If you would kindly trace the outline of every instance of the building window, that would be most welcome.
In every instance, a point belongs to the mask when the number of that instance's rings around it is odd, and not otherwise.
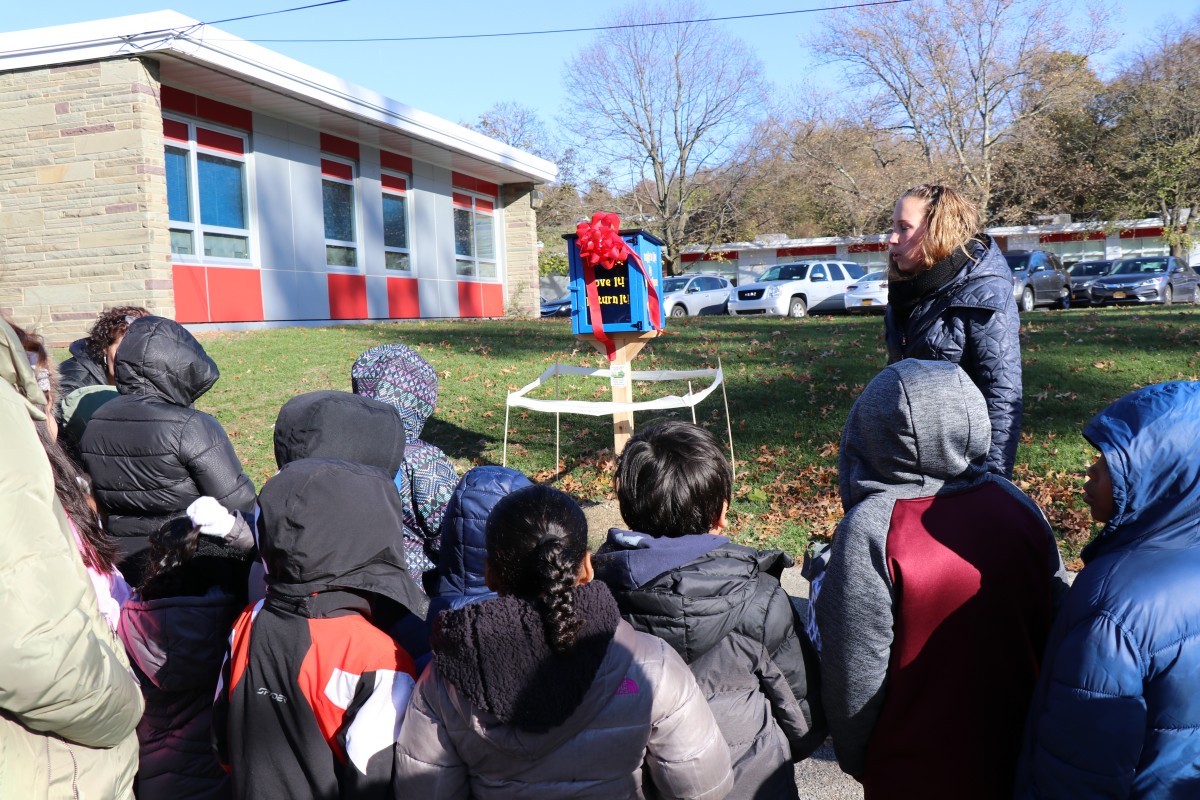
[[[494,279],[498,277],[495,241],[494,198],[485,198],[458,192],[453,192],[456,273],[460,276]]]
[[[384,237],[385,265],[388,270],[411,271],[409,231],[409,210],[407,181],[405,177],[384,171],[381,176]]]
[[[202,256],[208,259],[245,261],[250,258],[250,238],[247,193],[247,164],[248,140],[244,134],[225,132],[186,121],[164,118],[165,156],[171,249],[174,256]]]
[[[328,266],[356,268],[358,264],[357,251],[354,168],[352,162],[321,158],[324,225]]]

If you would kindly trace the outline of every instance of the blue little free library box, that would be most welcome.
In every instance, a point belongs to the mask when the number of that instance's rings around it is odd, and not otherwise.
[[[629,259],[610,270],[597,266],[594,271],[604,332],[609,333],[647,332],[655,327],[650,319],[648,286],[642,272]],[[573,334],[594,334],[588,307],[583,265],[580,259],[576,234],[565,234],[568,250],[572,330]],[[642,229],[619,230],[620,235],[639,256],[659,296],[657,327],[661,329],[665,320],[661,303],[662,265],[661,250],[663,242]]]

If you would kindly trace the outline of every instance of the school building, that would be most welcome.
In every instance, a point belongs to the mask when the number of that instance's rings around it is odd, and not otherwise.
[[[171,11],[0,34],[0,312],[59,343],[78,337],[104,307],[137,304],[201,330],[392,319],[493,317],[537,311],[536,186],[555,179],[554,164]]]
[[[756,241],[686,248],[680,255],[684,271],[720,274],[739,283],[752,282],[769,267],[778,263],[825,258],[859,263],[868,271],[887,269],[887,235],[871,236],[791,239],[784,235],[767,235]],[[1161,221],[1156,218],[1112,223],[1063,223],[1034,226],[1013,226],[989,228],[985,231],[994,237],[1002,251],[1039,249],[1055,254],[1066,267],[1080,261],[1124,258],[1168,254],[1169,249],[1162,239]],[[1200,265],[1200,247],[1191,253],[1191,263]]]

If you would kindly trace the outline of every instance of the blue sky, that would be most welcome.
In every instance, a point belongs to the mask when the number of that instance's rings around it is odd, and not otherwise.
[[[535,108],[548,123],[558,116],[565,101],[560,78],[563,66],[594,34],[574,33],[539,36],[458,41],[362,44],[271,43],[263,45],[413,106],[456,122],[472,121],[496,101],[513,101]],[[400,0],[352,0],[336,5],[223,25],[224,30],[247,39],[385,36],[421,36],[600,26],[628,3],[608,0],[572,3],[531,0],[503,3],[466,0],[407,2]],[[0,29],[19,30],[171,8],[203,22],[305,4],[305,0],[108,0],[100,5],[93,0],[0,0]],[[819,23],[819,13],[720,23],[729,34],[744,39],[759,56],[778,95],[786,95],[802,78],[836,88],[837,72],[818,65],[802,43]],[[1186,20],[1196,9],[1195,0],[1123,0],[1115,4],[1117,28],[1122,36],[1105,61],[1120,57],[1166,19]],[[840,4],[818,0],[725,0],[707,4],[712,16],[773,12]]]

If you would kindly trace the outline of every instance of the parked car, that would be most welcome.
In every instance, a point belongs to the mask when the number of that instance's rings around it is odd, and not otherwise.
[[[541,297],[541,317],[559,317],[570,316],[571,312],[571,302],[569,294],[562,297],[556,300],[551,300]]]
[[[1071,299],[1070,279],[1055,255],[1039,250],[1013,250],[1004,254],[1014,277],[1013,293],[1021,312],[1030,312],[1038,305],[1049,305],[1062,309],[1069,308]]]
[[[1155,256],[1124,259],[1118,261],[1110,273],[1092,283],[1090,288],[1092,304],[1105,305],[1112,303],[1159,303],[1168,305],[1179,299],[1197,303],[1198,275],[1184,262],[1172,256]]]
[[[888,301],[888,284],[886,271],[879,271],[869,273],[848,286],[845,295],[845,306],[848,311],[866,313],[877,310],[882,313],[886,308]]]
[[[1111,260],[1097,260],[1095,261],[1081,261],[1074,264],[1069,268],[1068,273],[1070,281],[1072,303],[1079,304],[1091,304],[1089,289],[1090,285],[1098,278],[1107,275],[1112,269],[1115,262]]]
[[[718,314],[726,314],[732,284],[723,277],[708,275],[681,275],[664,279],[662,286],[662,306],[670,317],[679,317]]]
[[[728,307],[730,315],[758,315],[804,317],[811,311],[840,311],[845,309],[845,292],[852,282],[863,275],[862,266],[852,262],[824,261],[808,261],[775,265],[765,272],[753,283],[740,286],[730,295]]]

